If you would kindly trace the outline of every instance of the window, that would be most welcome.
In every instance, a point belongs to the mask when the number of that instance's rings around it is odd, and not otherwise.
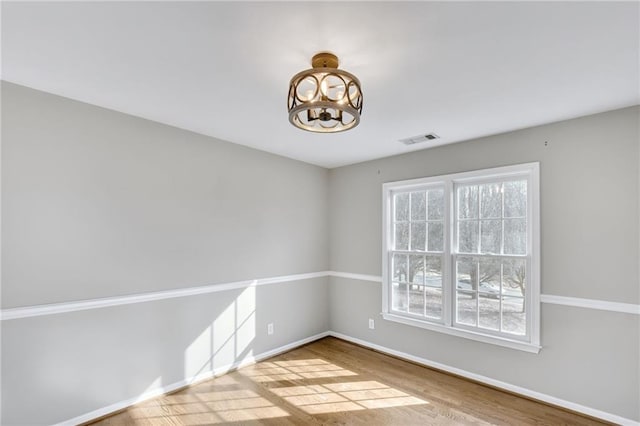
[[[539,352],[539,171],[538,162],[520,165],[383,184],[383,315],[385,319],[532,352]]]

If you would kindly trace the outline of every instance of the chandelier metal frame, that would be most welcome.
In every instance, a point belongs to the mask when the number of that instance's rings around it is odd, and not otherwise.
[[[338,69],[339,62],[337,56],[328,52],[320,52],[312,57],[312,68],[298,73],[291,78],[289,89],[288,102],[289,120],[294,126],[307,131],[323,133],[334,133],[351,129],[359,124],[363,103],[363,96],[359,79],[352,74]]]

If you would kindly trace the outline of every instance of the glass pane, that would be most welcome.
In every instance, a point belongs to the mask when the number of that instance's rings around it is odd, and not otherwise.
[[[475,326],[476,324],[477,315],[476,294],[469,292],[457,292],[456,303],[456,321],[459,323]]]
[[[425,299],[426,307],[426,316],[434,318],[442,318],[442,290],[430,287],[426,287],[426,301]]]
[[[398,311],[407,312],[407,284],[392,283],[392,309]]]
[[[457,191],[458,197],[458,218],[478,218],[478,186],[460,186]]]
[[[426,220],[426,197],[425,192],[412,192],[411,195],[411,220]]]
[[[482,218],[501,218],[502,214],[502,183],[493,183],[491,184],[480,185],[480,193],[481,215]]]
[[[443,219],[444,205],[444,190],[429,190],[428,193],[428,220],[438,220]]]
[[[464,221],[458,223],[458,251],[462,253],[477,253],[478,249],[478,228],[479,222],[475,221]]]
[[[504,224],[504,254],[526,254],[526,219],[505,219]]]
[[[418,250],[423,251],[425,250],[426,232],[426,222],[419,222],[415,223],[411,223],[411,250]]]
[[[480,249],[481,253],[485,253],[500,254],[501,250],[502,230],[502,220],[481,220],[481,238]]]
[[[399,193],[394,196],[395,216],[395,221],[405,221],[409,219],[409,193]]]
[[[428,235],[428,251],[443,251],[443,224],[440,222],[430,222],[428,225],[429,234]]]
[[[467,291],[477,291],[478,273],[477,274],[478,267],[477,260],[471,257],[458,257],[456,268],[457,274],[457,289]]]
[[[479,294],[479,326],[483,328],[494,330],[499,330],[500,320],[500,302],[497,295],[487,295]]]
[[[510,259],[503,262],[503,288],[502,290],[504,295],[508,296],[525,297],[526,281],[526,261],[523,259]]]
[[[442,260],[440,257],[428,256],[426,258],[425,268],[426,276],[425,283],[427,287],[434,288],[442,288]]]
[[[409,255],[409,278],[408,282],[421,285],[424,284],[424,279],[425,275],[424,270],[424,256]]]
[[[392,277],[392,281],[397,282],[407,282],[407,255],[401,254],[393,254]]]
[[[526,335],[526,317],[524,299],[522,298],[508,297],[504,297],[502,303],[502,331],[519,335]]]
[[[395,226],[395,250],[408,250],[409,238],[409,223],[397,223],[393,226]]]
[[[424,295],[425,288],[424,286],[414,285],[410,285],[409,303],[409,312],[413,314],[424,316],[425,298],[425,293]]]
[[[516,181],[514,182],[504,182],[504,217],[526,217],[527,197],[527,181]]]
[[[501,267],[501,259],[489,259],[483,258],[479,260],[479,291],[487,295],[497,299],[500,293]]]

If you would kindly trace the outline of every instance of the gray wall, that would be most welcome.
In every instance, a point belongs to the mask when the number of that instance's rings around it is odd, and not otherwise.
[[[328,270],[328,170],[141,119],[3,82],[2,89],[2,308],[8,308],[130,294]],[[2,424],[42,424],[65,420],[138,395],[161,384],[165,386],[213,367],[227,364],[328,330],[327,278],[320,278],[189,297],[2,322]],[[265,336],[268,322],[275,324],[275,335]]]
[[[328,264],[327,170],[310,165],[130,116],[3,82],[2,140],[3,308],[108,296],[323,270]]]
[[[196,134],[7,83],[2,83],[2,308],[7,308],[121,295],[326,270],[377,275],[381,273],[381,186],[383,182],[534,161],[541,162],[542,254],[542,293],[639,304],[639,108],[632,108],[330,170],[315,167]],[[381,320],[381,284],[342,278],[318,278],[209,294],[2,322],[2,424],[43,424],[62,421],[330,329],[357,338],[624,417],[640,420],[639,315],[546,304],[542,306],[542,351],[535,355]],[[277,333],[266,336],[266,324],[273,322]],[[367,329],[367,318],[376,318],[376,330]]]
[[[542,293],[546,294],[640,304],[638,207],[639,197],[639,108],[635,107],[344,167],[330,170],[330,268],[335,271],[381,275],[381,184],[385,182],[536,161],[541,164]],[[541,329],[542,351],[535,355],[381,320],[381,284],[331,277],[330,292],[330,320],[332,330],[387,347],[631,419],[640,420],[640,328],[638,315],[543,304]],[[376,318],[377,330],[367,330],[367,318]]]

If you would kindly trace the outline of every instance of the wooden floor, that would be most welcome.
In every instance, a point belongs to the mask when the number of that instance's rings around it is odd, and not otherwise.
[[[206,425],[210,424],[327,425],[422,425],[435,424],[564,425],[568,424],[585,425],[604,424],[585,417],[506,393],[376,352],[335,338],[329,337],[220,377],[203,382],[174,393],[142,403],[92,424],[95,425]]]

